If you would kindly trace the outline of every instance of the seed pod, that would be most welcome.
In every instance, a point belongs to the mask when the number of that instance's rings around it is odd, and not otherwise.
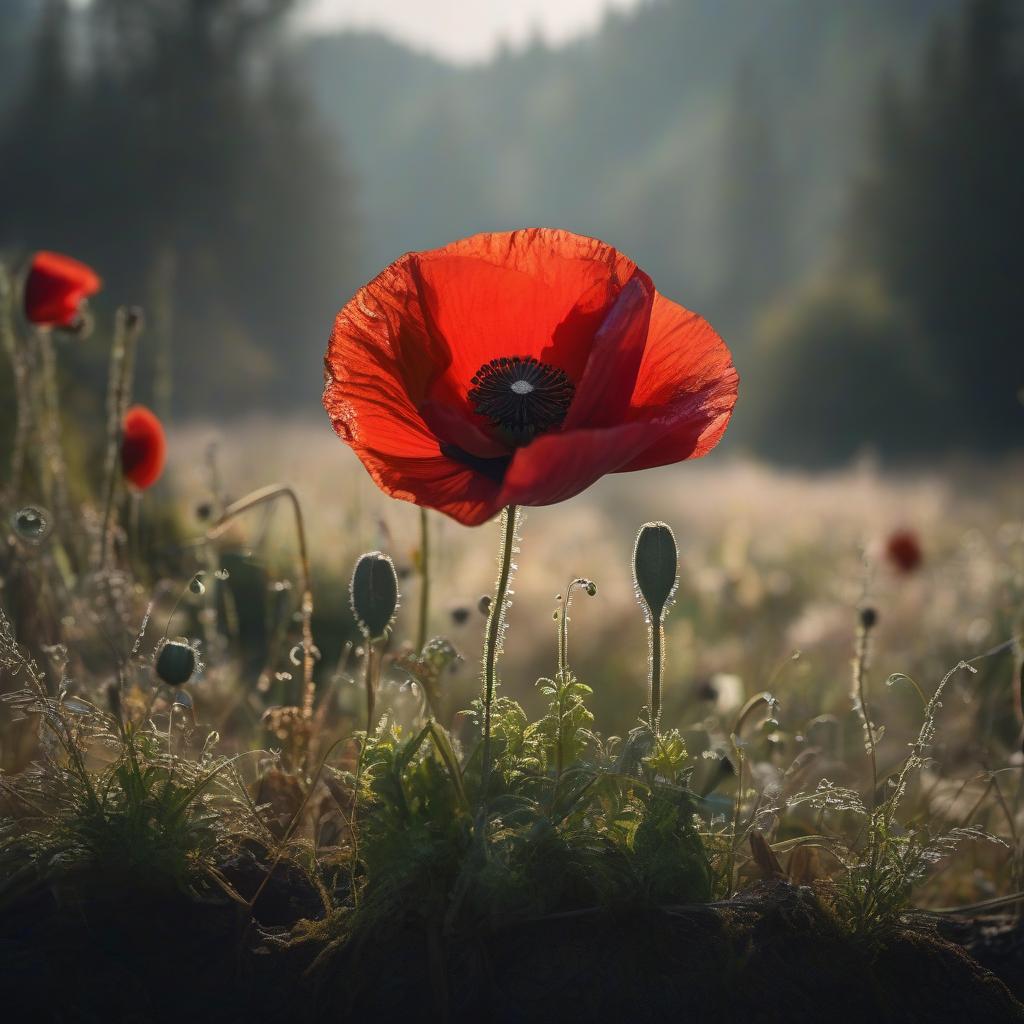
[[[861,626],[864,631],[867,632],[874,628],[878,621],[878,614],[875,608],[870,606],[866,606],[860,609],[859,616]]]
[[[189,682],[196,669],[196,653],[186,637],[179,637],[172,640],[165,640],[158,649],[156,661],[156,672],[161,681],[171,686],[181,686]]]
[[[638,534],[634,551],[634,578],[638,595],[646,605],[653,622],[661,622],[676,589],[678,574],[678,555],[676,543],[671,528],[663,522],[654,522],[643,525]]]
[[[51,528],[51,519],[48,512],[36,505],[28,505],[17,510],[11,517],[11,525],[17,538],[33,546],[41,544],[49,535]]]
[[[374,640],[382,637],[393,621],[398,601],[398,582],[394,565],[390,557],[378,551],[362,554],[357,561],[350,586],[351,604],[356,623],[367,640]]]

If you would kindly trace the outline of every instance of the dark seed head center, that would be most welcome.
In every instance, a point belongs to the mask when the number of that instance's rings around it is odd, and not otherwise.
[[[515,445],[527,444],[537,435],[556,428],[563,422],[574,395],[574,385],[565,372],[531,357],[515,357],[497,358],[483,365],[472,378],[468,398],[475,411],[486,418]]]

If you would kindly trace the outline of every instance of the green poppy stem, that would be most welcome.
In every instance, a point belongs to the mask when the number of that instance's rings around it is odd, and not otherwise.
[[[420,541],[419,564],[420,585],[419,594],[419,611],[416,653],[420,654],[426,644],[428,637],[429,603],[430,599],[429,536],[429,526],[427,508],[420,506]]]
[[[655,735],[659,734],[661,717],[664,667],[664,656],[663,652],[665,635],[663,622],[659,619],[652,617],[650,623],[650,692],[649,696],[650,728]]]
[[[496,664],[501,645],[501,637],[512,570],[512,557],[514,552],[518,517],[518,506],[509,504],[502,512],[502,539],[499,557],[499,571],[494,598],[490,606],[484,641],[483,660],[483,673],[484,731],[481,796],[485,799],[489,784],[491,768],[491,714],[496,682]]]
[[[374,668],[375,664],[375,643],[367,637],[365,650],[364,677],[367,711],[366,737],[368,741],[373,732],[376,697],[376,684]]]

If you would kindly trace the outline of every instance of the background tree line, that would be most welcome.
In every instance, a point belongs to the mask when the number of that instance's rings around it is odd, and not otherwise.
[[[352,223],[348,182],[338,144],[326,138],[288,54],[284,31],[292,0],[96,0],[77,13],[63,0],[37,3],[27,45],[32,53],[7,109],[0,146],[0,246],[14,254],[40,247],[61,249],[93,264],[105,278],[104,302],[139,302],[148,308],[153,329],[146,347],[163,401],[183,412],[286,408],[311,390],[302,368],[319,360],[332,313],[346,296]],[[25,4],[3,9],[2,19],[15,23],[29,14]]]
[[[292,0],[97,0],[73,12],[63,0],[10,0],[0,14],[0,251],[63,248],[96,264],[108,280],[107,296],[149,305],[157,328],[149,351],[174,407],[183,414],[315,408],[324,338],[334,312],[352,289],[400,253],[482,230],[548,223],[603,236],[639,259],[666,293],[705,313],[728,338],[746,383],[729,444],[800,463],[846,459],[867,445],[895,458],[964,449],[996,453],[1024,441],[1024,346],[1020,344],[1022,191],[1019,185],[1024,141],[1021,16],[1012,0],[865,0],[850,5],[799,0],[652,0],[627,14],[609,15],[599,33],[555,50],[538,41],[479,66],[457,67],[364,32],[308,36],[296,31]]]

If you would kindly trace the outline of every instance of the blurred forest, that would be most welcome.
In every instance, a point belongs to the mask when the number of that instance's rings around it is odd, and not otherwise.
[[[472,67],[451,65],[368,33],[303,34],[291,0],[97,0],[70,8],[64,0],[5,0],[0,10],[0,251],[17,256],[39,246],[66,250],[96,265],[108,281],[103,302],[140,301],[152,312],[158,404],[184,415],[316,409],[323,345],[334,312],[357,285],[400,254],[482,230],[548,223],[604,237],[638,260],[666,294],[706,314],[729,340],[745,383],[729,445],[808,464],[848,459],[867,447],[892,460],[964,450],[989,454],[1020,446],[1024,436],[1024,256],[1018,240],[1024,223],[1024,17],[1014,0],[648,0],[630,14],[609,15],[599,33],[554,49],[539,42]]]

